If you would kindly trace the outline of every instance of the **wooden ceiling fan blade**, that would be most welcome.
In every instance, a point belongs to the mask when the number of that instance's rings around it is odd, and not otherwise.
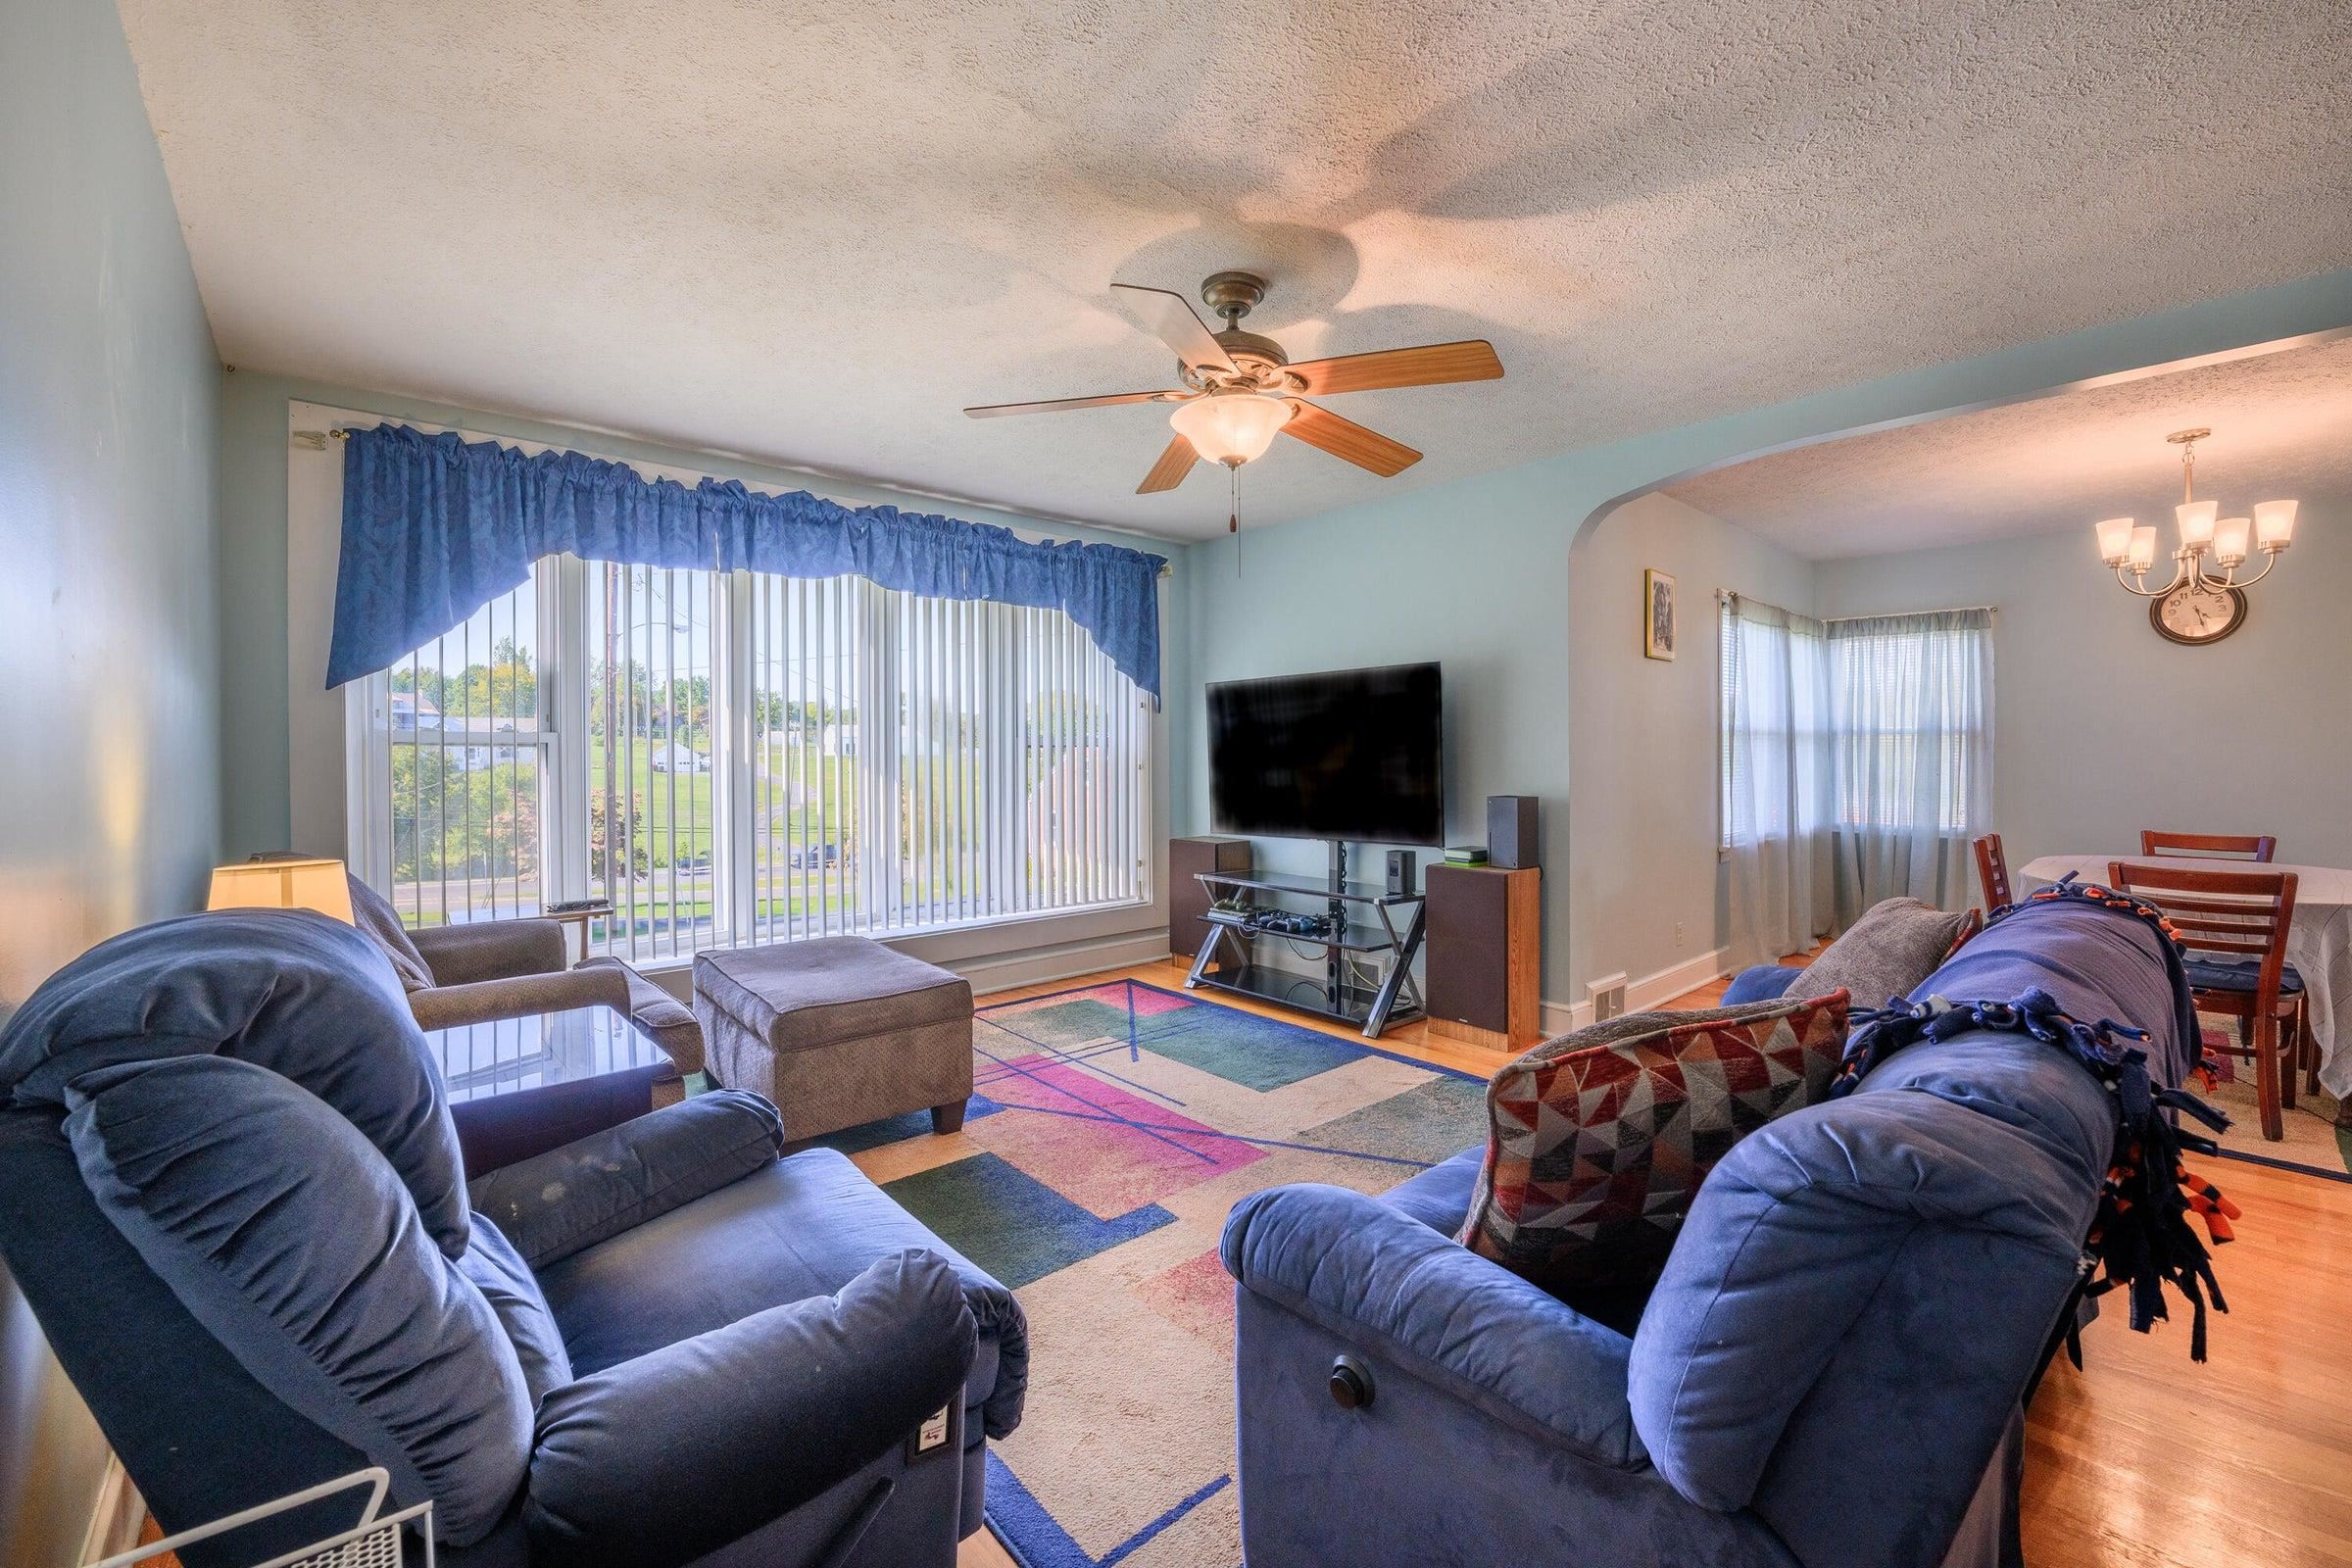
[[[1295,414],[1281,428],[1282,432],[1384,477],[1393,476],[1421,460],[1422,453],[1301,399],[1290,399]]]
[[[962,410],[969,417],[981,418],[1048,412],[1057,412],[1162,400],[1183,396],[1172,391],[1146,392],[971,407]]]
[[[1150,494],[1173,489],[1187,476],[1198,460],[1198,453],[1186,436],[1178,433],[1156,461],[1138,489],[1137,494]]]
[[[1238,368],[1183,296],[1170,291],[1115,282],[1110,285],[1115,298],[1123,304],[1136,320],[1173,349],[1183,364],[1196,369],[1211,368],[1228,373],[1238,373]]]
[[[1312,395],[1328,395],[1364,390],[1442,384],[1499,378],[1505,373],[1493,345],[1485,340],[1464,340],[1291,364],[1285,369],[1304,383],[1303,390]]]

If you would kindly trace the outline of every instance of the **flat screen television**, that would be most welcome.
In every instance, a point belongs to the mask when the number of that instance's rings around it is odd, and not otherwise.
[[[1298,837],[1377,844],[1440,846],[1444,835],[1441,665],[1427,662],[1218,683],[1206,688],[1214,831],[1240,836]]]

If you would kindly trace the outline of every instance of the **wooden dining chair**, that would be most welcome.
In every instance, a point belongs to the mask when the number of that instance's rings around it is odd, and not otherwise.
[[[2000,836],[1994,832],[1975,839],[1973,845],[1985,910],[1989,912],[2012,903],[2014,899]]]
[[[2198,1010],[2231,1016],[2238,1021],[2238,1045],[2231,1054],[2253,1058],[2263,1138],[2274,1142],[2283,1139],[2282,1109],[2296,1105],[2295,1074],[2309,1034],[2304,1013],[2304,983],[2283,956],[2299,882],[2294,872],[2163,866],[2115,861],[2109,867],[2110,883],[2118,890],[2143,898],[2164,910],[2185,952],[2187,975]]]
[[[2274,859],[2277,838],[2268,835],[2252,836],[2199,834],[2143,830],[2140,835],[2142,856],[2194,857],[2245,859],[2266,864]]]

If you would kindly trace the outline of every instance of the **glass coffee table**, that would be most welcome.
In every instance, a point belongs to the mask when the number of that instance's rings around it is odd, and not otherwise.
[[[440,1068],[468,1177],[509,1164],[648,1112],[679,1075],[662,1049],[612,1007],[594,1005],[425,1031],[424,1038]]]

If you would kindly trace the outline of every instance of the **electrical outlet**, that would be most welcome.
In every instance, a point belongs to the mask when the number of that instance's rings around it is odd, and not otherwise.
[[[1677,920],[1674,925],[1674,939],[1679,950],[1685,942],[1685,921]]]

